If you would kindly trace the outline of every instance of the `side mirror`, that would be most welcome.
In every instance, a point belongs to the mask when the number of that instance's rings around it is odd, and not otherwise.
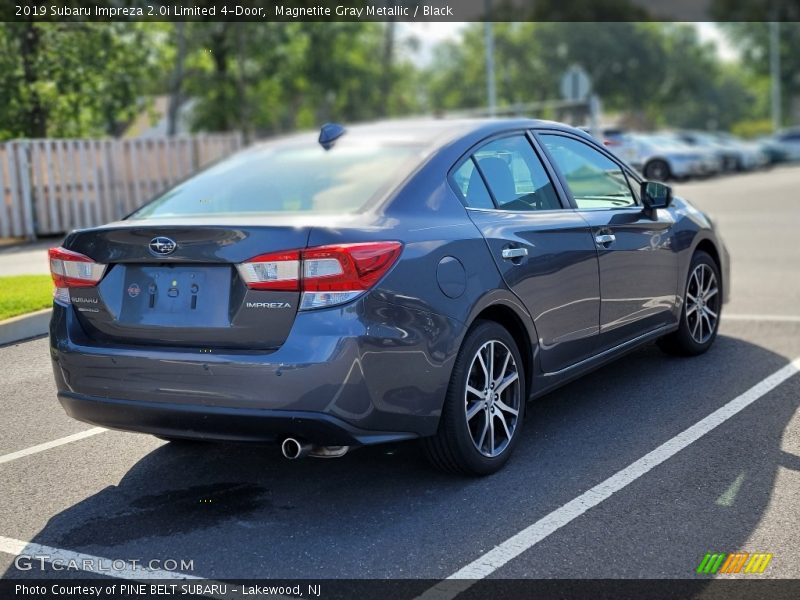
[[[655,209],[666,208],[671,204],[672,198],[672,191],[671,187],[660,182],[646,181],[641,184],[641,198],[646,209]]]

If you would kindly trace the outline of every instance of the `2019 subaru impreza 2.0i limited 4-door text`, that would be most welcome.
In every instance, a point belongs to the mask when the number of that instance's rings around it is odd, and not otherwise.
[[[303,134],[254,146],[184,181],[126,218],[101,227],[72,232],[50,256],[56,292],[50,332],[52,360],[61,404],[73,418],[111,428],[148,433],[164,438],[281,443],[285,456],[342,456],[350,447],[419,438],[432,462],[443,469],[472,474],[489,474],[504,465],[519,440],[527,402],[652,339],[672,353],[700,354],[713,344],[728,286],[728,255],[709,218],[660,183],[647,182],[584,132],[554,123],[529,120],[440,121],[391,122],[350,127],[327,125],[320,134]]]

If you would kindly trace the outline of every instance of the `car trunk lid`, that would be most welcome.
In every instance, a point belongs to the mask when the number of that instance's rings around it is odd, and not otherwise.
[[[96,286],[69,288],[69,295],[80,322],[90,337],[102,343],[212,348],[275,349],[288,337],[298,309],[300,291],[249,289],[235,266],[264,253],[306,248],[310,228],[291,224],[254,224],[246,226],[206,225],[140,225],[122,222],[105,228],[75,232],[66,239],[65,247],[108,266],[102,279]]]

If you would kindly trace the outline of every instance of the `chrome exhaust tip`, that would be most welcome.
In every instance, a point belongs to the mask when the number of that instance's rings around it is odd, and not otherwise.
[[[294,460],[302,458],[308,455],[312,448],[310,444],[302,442],[292,437],[288,437],[281,443],[281,452],[284,457],[289,460]]]

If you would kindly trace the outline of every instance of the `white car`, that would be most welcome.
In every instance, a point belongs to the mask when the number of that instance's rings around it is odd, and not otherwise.
[[[601,133],[602,143],[613,153],[621,159],[633,165],[638,157],[638,146],[632,135],[619,128],[604,128]]]
[[[724,147],[730,150],[735,157],[735,170],[740,171],[747,171],[765,167],[769,162],[769,158],[758,143],[748,142],[727,133],[716,132],[709,134]]]
[[[701,131],[684,130],[673,133],[674,137],[703,153],[713,157],[713,173],[724,171],[736,171],[740,162],[740,153],[738,149],[732,148],[708,133]]]
[[[636,168],[648,179],[662,181],[673,179],[682,179],[705,176],[711,173],[709,159],[707,155],[681,142],[668,134],[631,134],[630,138],[635,150],[635,156],[629,163]]]

